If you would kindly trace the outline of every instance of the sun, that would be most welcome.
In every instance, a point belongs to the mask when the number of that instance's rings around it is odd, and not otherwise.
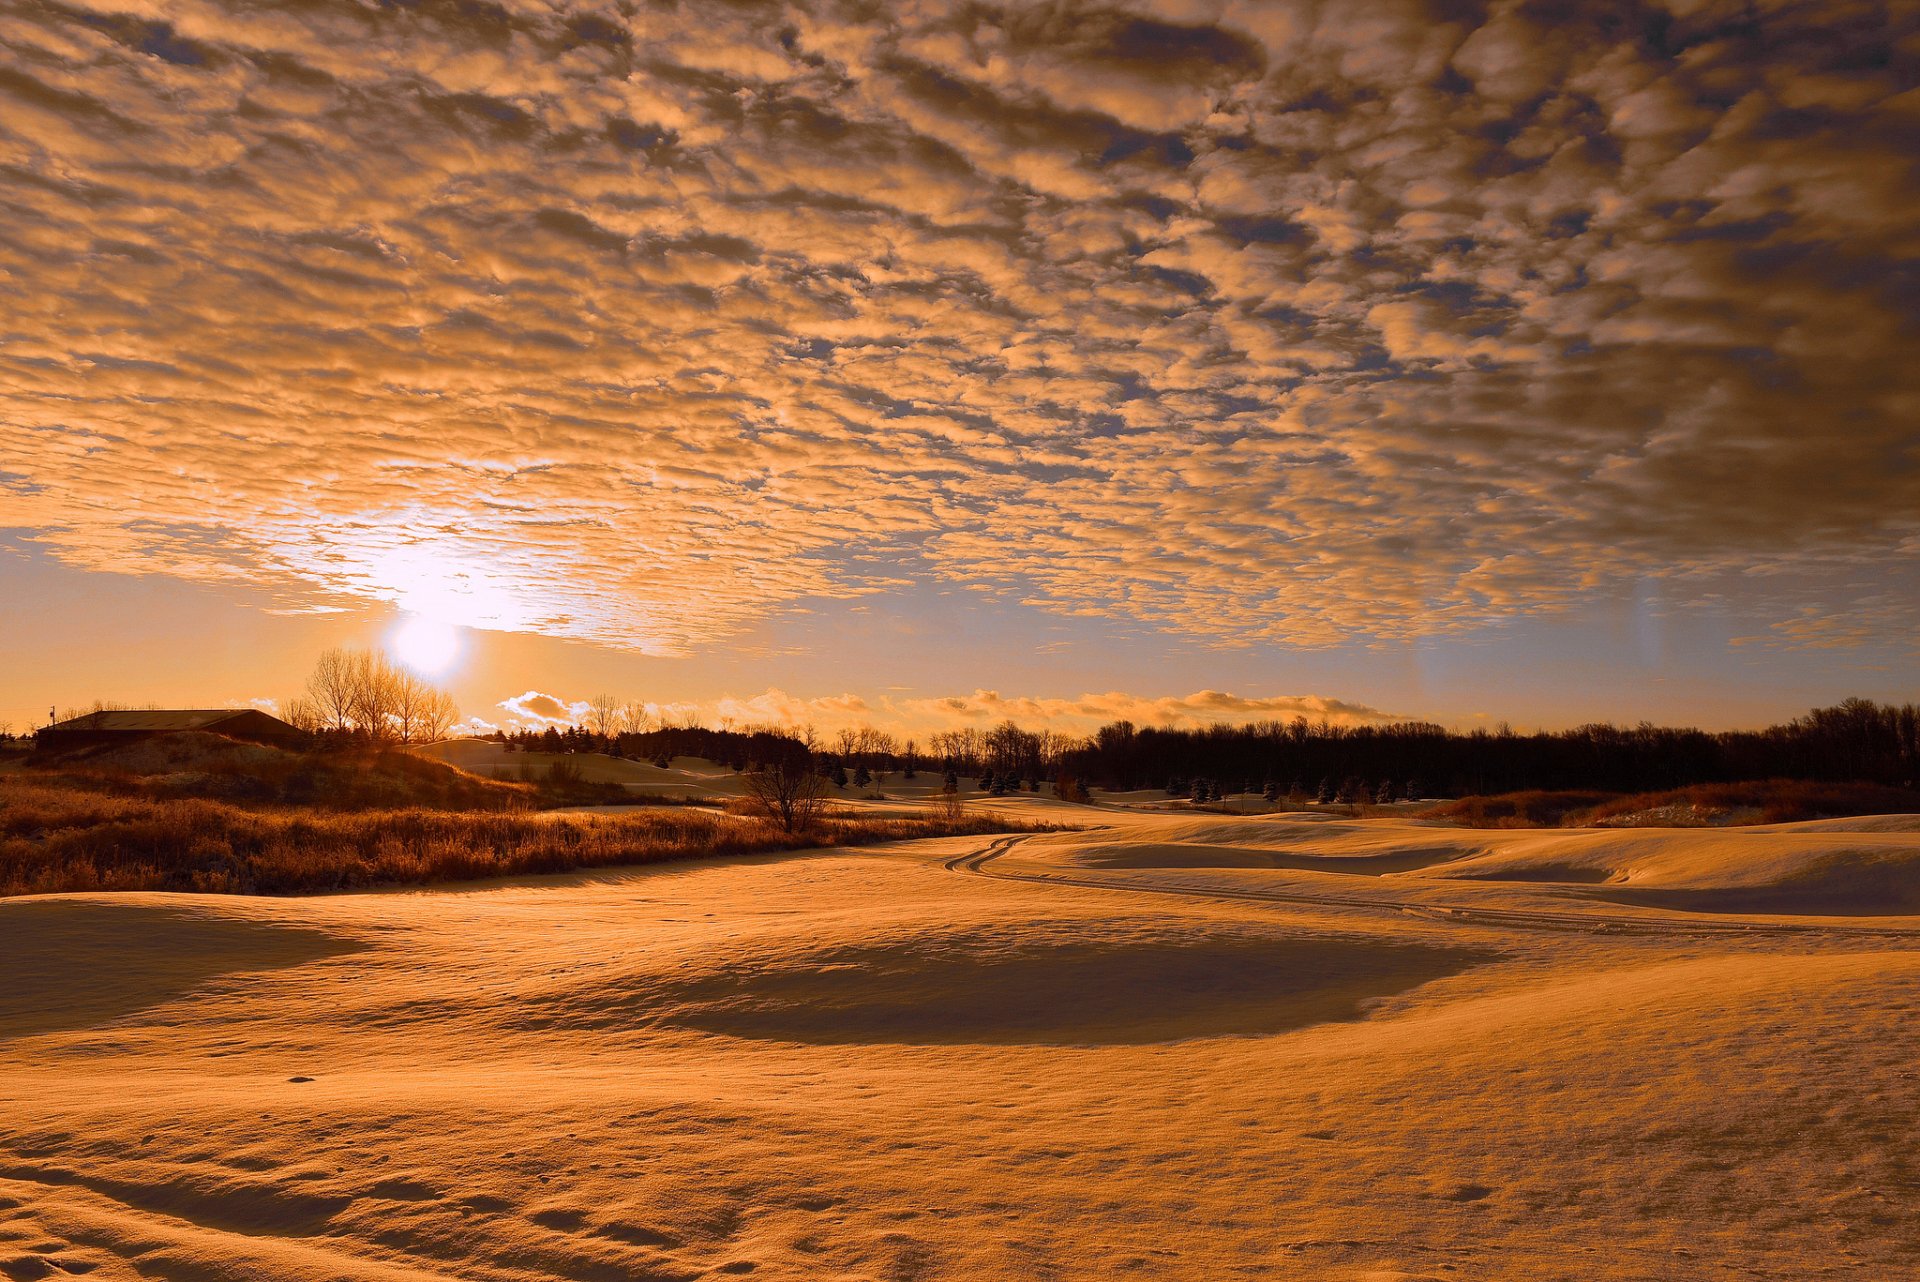
[[[452,668],[462,652],[462,639],[460,630],[449,622],[423,615],[411,615],[399,623],[389,635],[387,648],[398,661],[423,676],[436,677],[443,675]]]

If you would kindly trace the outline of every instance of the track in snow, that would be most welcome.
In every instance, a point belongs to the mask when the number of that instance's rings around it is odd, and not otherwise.
[[[1635,916],[1480,907],[1331,894],[1127,881],[1049,873],[1027,873],[987,867],[1029,837],[1018,835],[996,839],[984,849],[947,860],[946,870],[1003,880],[1127,892],[1351,908],[1417,916],[1440,922],[1523,929],[1571,931],[1596,934],[1749,936],[1762,935],[1812,935],[1920,939],[1920,928],[1835,925],[1751,920],[1669,920]]]

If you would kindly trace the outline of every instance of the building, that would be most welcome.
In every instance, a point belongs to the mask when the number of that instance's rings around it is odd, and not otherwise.
[[[310,737],[287,722],[256,709],[227,708],[192,710],[113,710],[92,712],[47,726],[36,734],[36,745],[43,750],[64,750],[103,744],[115,744],[183,732],[211,733],[235,739],[286,747],[303,745]]]

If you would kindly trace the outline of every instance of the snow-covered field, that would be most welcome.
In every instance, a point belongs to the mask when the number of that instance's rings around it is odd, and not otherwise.
[[[141,894],[0,900],[0,1277],[219,1280],[628,1279],[1696,1279],[1920,1276],[1920,1034],[1920,904],[1920,819],[1884,819],[1776,828],[1613,832],[1467,832],[1394,819],[1228,818],[1075,808],[1011,797],[991,804],[1110,828],[406,891],[281,900]]]

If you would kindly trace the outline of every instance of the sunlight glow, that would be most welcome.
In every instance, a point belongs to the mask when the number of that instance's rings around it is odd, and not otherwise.
[[[460,658],[463,647],[461,632],[455,626],[442,620],[422,615],[414,615],[405,619],[393,630],[388,639],[388,650],[398,661],[423,676],[436,677],[445,675]]]

